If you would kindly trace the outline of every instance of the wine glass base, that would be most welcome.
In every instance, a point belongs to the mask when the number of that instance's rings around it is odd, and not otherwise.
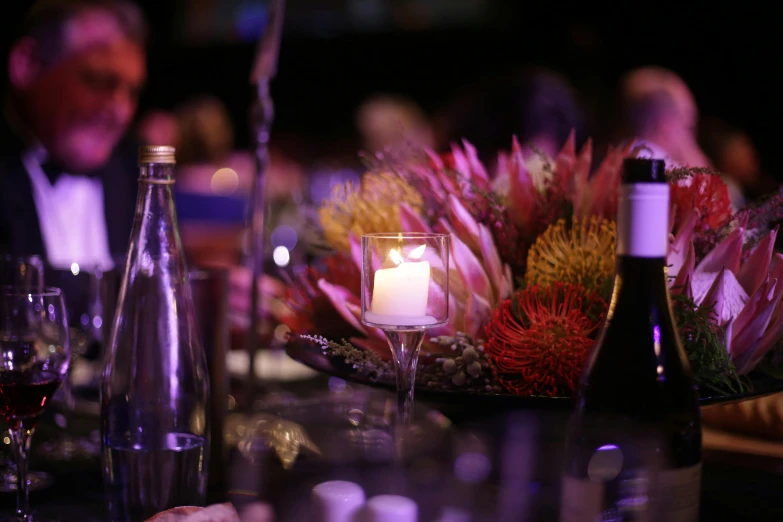
[[[100,452],[101,448],[100,443],[93,440],[89,437],[78,437],[67,434],[63,434],[54,440],[43,443],[35,451],[36,456],[51,462],[70,461],[79,461],[93,459],[100,457]]]
[[[28,471],[27,476],[29,491],[38,491],[49,487],[53,484],[54,479],[49,473],[38,471]],[[0,492],[8,493],[17,491],[17,479],[16,474],[11,474],[9,473],[0,477]],[[14,517],[8,520],[15,520]]]

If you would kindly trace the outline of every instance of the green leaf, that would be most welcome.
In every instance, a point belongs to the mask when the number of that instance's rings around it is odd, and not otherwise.
[[[673,294],[672,299],[672,307],[676,324],[695,378],[704,396],[705,389],[715,394],[728,395],[746,392],[750,389],[750,381],[739,376],[735,366],[731,360],[725,346],[726,331],[715,322],[714,310],[710,307],[698,307],[694,301],[684,294]]]

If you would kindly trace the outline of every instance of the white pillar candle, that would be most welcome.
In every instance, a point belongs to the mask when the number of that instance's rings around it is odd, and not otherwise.
[[[370,499],[365,506],[367,522],[417,522],[418,516],[418,509],[416,503],[411,499],[406,497],[393,495],[379,495]]]
[[[393,268],[380,269],[375,272],[371,306],[373,314],[414,317],[426,316],[430,279],[430,265],[428,261],[402,263]]]
[[[354,518],[365,502],[365,495],[363,489],[356,483],[345,481],[330,481],[316,485],[312,491],[312,503],[315,522],[353,522]]]

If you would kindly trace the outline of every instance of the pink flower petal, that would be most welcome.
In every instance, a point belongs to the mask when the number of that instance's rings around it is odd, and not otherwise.
[[[777,280],[767,278],[763,284],[748,298],[745,306],[741,312],[736,318],[734,326],[735,330],[735,336],[739,334],[748,327],[748,325],[756,320],[760,311],[767,306],[768,303],[776,299],[776,294],[779,293],[783,286],[778,284]],[[757,333],[761,336],[763,329]]]
[[[574,212],[576,216],[583,217],[583,213],[585,209],[589,193],[588,188],[588,181],[592,164],[592,140],[588,139],[579,153],[576,160],[572,182],[567,192],[567,196],[574,206]]]
[[[461,241],[458,237],[452,235],[451,242],[451,260],[459,273],[462,280],[469,292],[477,294],[487,301],[492,303],[492,288],[488,277],[482,265],[467,245]]]
[[[686,262],[687,257],[693,248],[692,240],[694,228],[698,220],[698,212],[692,211],[687,216],[677,233],[674,239],[670,244],[667,256],[667,262],[670,266],[669,271],[671,275],[678,276]]]
[[[776,280],[768,280],[757,289],[744,309],[737,318],[734,325],[734,334],[731,345],[731,356],[740,374],[747,374],[763,355],[759,353],[760,343],[778,305],[782,296],[781,287]]]
[[[463,147],[465,150],[470,168],[471,177],[479,186],[486,187],[486,184],[489,179],[486,169],[481,161],[479,160],[476,148],[469,142],[463,139]],[[483,180],[485,183],[481,183]]]
[[[511,295],[513,291],[514,287],[513,280],[510,268],[508,264],[504,264],[504,273],[503,282],[497,299],[496,304],[500,303],[503,300],[508,299]]]
[[[348,238],[351,252],[351,257],[356,267],[361,271],[363,263],[363,255],[361,242],[354,234],[350,234]],[[382,262],[379,258],[377,261],[377,266],[374,267],[375,269],[379,268]],[[378,256],[372,256],[377,259]]]
[[[771,321],[759,342],[752,356],[748,358],[743,367],[746,373],[752,370],[770,350],[775,347],[783,335],[783,299],[781,299]]]
[[[492,317],[492,308],[487,301],[475,294],[471,294],[466,302],[465,311],[465,325],[467,333],[475,339],[479,338],[481,333],[486,325]]]
[[[438,170],[436,174],[446,194],[457,194],[461,193],[461,190],[457,183],[455,179],[450,176],[445,170]]]
[[[586,216],[594,215],[612,219],[616,218],[617,206],[617,196],[621,173],[623,159],[629,155],[631,144],[626,144],[624,148],[611,149],[599,166],[589,183],[589,199],[590,203],[587,207]]]
[[[744,228],[738,228],[734,230],[710,252],[705,257],[696,268],[695,273],[713,272],[716,273],[725,267],[736,275],[739,271],[742,251]]]
[[[466,178],[470,178],[471,171],[469,162],[466,156],[463,152],[461,148],[456,144],[452,143],[451,148],[452,155],[455,166],[456,171],[460,174]]]
[[[509,171],[509,155],[503,151],[499,151],[498,154],[497,163],[495,171],[496,178],[505,175],[507,176]]]
[[[722,269],[714,281],[701,303],[701,306],[710,307],[714,307],[714,312],[719,324],[723,325],[738,316],[743,309],[748,298],[746,293],[732,272]]]
[[[479,225],[470,213],[460,201],[455,196],[451,195],[448,202],[448,215],[455,234],[475,252],[479,251],[480,247],[479,229]]]
[[[771,266],[769,273],[771,279],[783,280],[783,254],[775,253],[770,264]]]
[[[440,155],[428,148],[425,148],[425,152],[437,170],[443,170],[445,167],[442,159]]]
[[[358,306],[361,313],[361,303],[360,299],[345,288],[338,285],[334,285],[328,282],[324,279],[319,279],[318,284],[319,288],[323,291],[337,312],[350,324],[358,331],[365,335],[369,334],[367,330],[351,309],[346,304],[351,303],[354,307]]]
[[[576,160],[575,131],[571,130],[565,143],[555,159],[554,177],[555,183],[568,193],[572,178]]]
[[[503,289],[503,267],[491,233],[485,226],[479,225],[480,250],[486,269],[497,295],[499,295]]]
[[[457,237],[453,229],[449,223],[445,219],[441,218],[433,227],[433,231],[437,233],[449,234],[453,237]]]
[[[740,269],[738,276],[739,282],[750,295],[763,283],[769,271],[770,264],[774,250],[775,241],[778,227],[775,227],[770,233],[761,240]]]
[[[687,253],[683,262],[677,271],[673,268],[669,269],[676,274],[672,286],[674,289],[683,288],[687,285],[690,288],[690,282],[693,278],[693,274],[695,266],[695,249],[693,243],[689,241],[687,249]]]
[[[399,203],[399,215],[401,227],[403,232],[415,232],[428,233],[432,231],[422,218],[405,203]]]
[[[515,224],[524,229],[530,226],[537,208],[537,192],[531,176],[524,165],[524,161],[518,141],[514,136],[509,167],[509,190],[507,204],[509,214]]]

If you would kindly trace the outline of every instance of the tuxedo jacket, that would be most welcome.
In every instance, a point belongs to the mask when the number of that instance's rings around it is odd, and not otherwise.
[[[22,139],[15,134],[5,118],[0,117],[0,253],[23,256],[38,255],[47,260],[47,254],[41,231],[30,178],[22,162],[22,155],[26,147]],[[97,171],[88,174],[101,180],[104,194],[104,212],[110,252],[116,264],[124,258],[129,241],[133,221],[137,189],[138,169],[136,163],[136,146],[127,139],[118,145],[107,164]]]

